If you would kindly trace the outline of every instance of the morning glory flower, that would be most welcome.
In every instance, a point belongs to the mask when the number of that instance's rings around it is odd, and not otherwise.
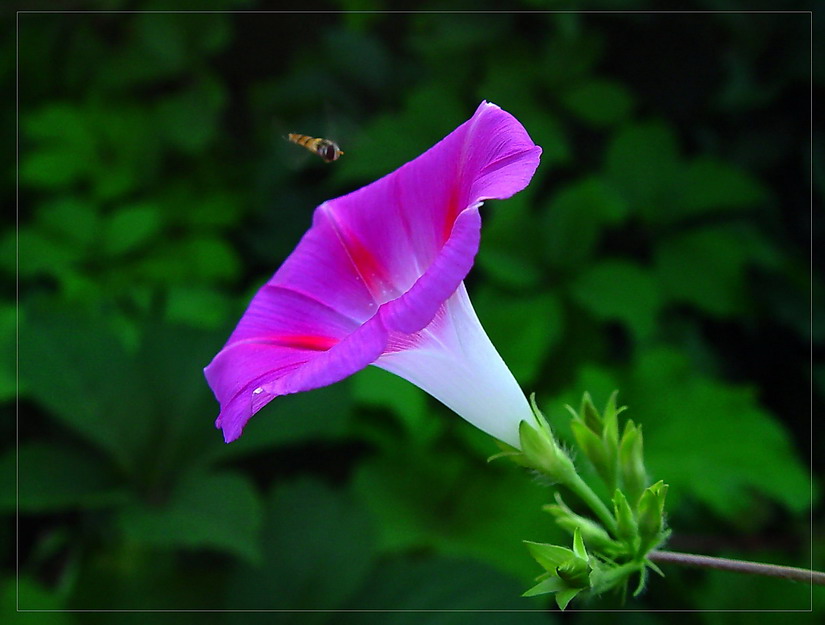
[[[485,100],[472,117],[423,154],[384,177],[345,196],[325,202],[315,209],[312,225],[274,276],[257,292],[225,346],[205,369],[206,378],[221,406],[216,426],[222,429],[226,443],[238,438],[249,419],[276,396],[315,389],[341,380],[371,364],[396,374],[421,387],[475,426],[508,444],[519,448],[518,423],[523,420],[533,423],[533,414],[522,391],[486,335],[472,307],[463,283],[479,247],[481,222],[479,208],[485,199],[506,199],[526,187],[538,166],[541,150],[513,116]]]

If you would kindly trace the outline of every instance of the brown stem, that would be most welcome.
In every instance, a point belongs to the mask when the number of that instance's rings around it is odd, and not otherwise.
[[[814,585],[825,585],[825,573],[801,568],[767,564],[747,561],[659,550],[655,550],[646,555],[653,562],[674,564],[759,575],[777,577],[806,583]]]

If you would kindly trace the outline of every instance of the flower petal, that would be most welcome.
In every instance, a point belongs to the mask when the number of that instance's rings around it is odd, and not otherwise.
[[[406,292],[435,261],[452,235],[458,218],[465,211],[477,208],[483,200],[494,198],[504,199],[523,189],[529,182],[538,165],[541,149],[533,144],[520,122],[493,104],[482,102],[473,117],[423,154],[391,174],[354,192],[323,204],[319,209],[337,224],[342,234],[342,243],[354,250],[350,254],[377,302],[382,304]]]
[[[336,382],[367,366],[379,356],[385,346],[387,334],[380,322],[361,325],[313,298],[294,290],[268,283],[256,295],[227,344],[205,370],[206,378],[221,402],[222,410],[215,424],[223,430],[227,443],[239,437],[244,426],[251,416],[276,396],[307,390]]]

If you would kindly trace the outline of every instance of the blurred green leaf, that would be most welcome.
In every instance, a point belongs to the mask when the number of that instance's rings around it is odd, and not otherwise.
[[[118,255],[125,254],[145,245],[155,237],[161,228],[161,222],[158,205],[150,202],[141,202],[120,208],[110,215],[104,223],[103,236],[103,251],[109,255]]]
[[[607,180],[596,177],[587,177],[559,189],[547,207],[544,220],[545,244],[545,256],[552,264],[564,267],[575,268],[592,256],[598,243],[601,231],[605,226],[621,221],[628,211],[628,202],[619,192],[620,187],[614,186]]]
[[[200,79],[197,83],[179,93],[165,97],[158,105],[157,116],[159,127],[171,144],[188,153],[193,153],[203,149],[216,137],[219,117],[225,103],[226,95],[222,86],[214,77]]]
[[[788,434],[775,418],[758,405],[752,390],[702,377],[693,372],[684,356],[672,349],[661,348],[643,352],[632,371],[625,401],[630,405],[634,421],[643,424],[645,436],[645,453],[651,475],[667,480],[671,487],[668,498],[688,495],[697,498],[719,516],[746,527],[752,522],[758,493],[780,503],[799,516],[811,505],[810,481],[807,470],[794,453]]]
[[[430,414],[428,396],[416,386],[404,379],[376,367],[367,367],[352,378],[353,399],[357,402],[367,406],[388,409],[396,415],[405,427],[405,436],[413,443],[423,444],[437,437],[443,430],[443,422]]]
[[[138,183],[134,170],[126,163],[115,161],[108,166],[108,175],[102,175],[99,174],[95,176],[95,183],[94,193],[97,198],[104,201],[127,195],[131,191],[136,187]]]
[[[635,263],[621,260],[605,260],[594,265],[586,271],[578,275],[571,288],[572,295],[579,303],[601,320],[617,320],[623,322],[640,339],[648,338],[656,329],[656,319],[661,305],[655,280],[651,273]]]
[[[0,610],[9,615],[10,623],[23,623],[32,621],[31,614],[22,615],[18,610],[39,610],[44,611],[37,620],[52,625],[69,625],[76,622],[69,613],[65,612],[67,608],[64,594],[45,586],[28,575],[21,575],[16,578],[9,577],[2,580],[2,588],[0,592]]]
[[[22,121],[25,135],[35,143],[32,147],[23,143],[20,160],[20,181],[25,184],[50,188],[64,187],[80,180],[90,172],[95,162],[93,131],[88,126],[85,113],[79,108],[65,102],[55,102],[27,114]]]
[[[193,466],[205,466],[213,452],[227,447],[214,426],[218,405],[205,380],[203,368],[217,352],[226,337],[226,332],[205,332],[190,328],[168,324],[154,318],[145,318],[141,328],[140,344],[132,360],[136,373],[135,383],[147,398],[146,417],[152,418],[152,442],[144,450],[141,478],[149,483],[168,483]]]
[[[225,444],[218,432],[211,428],[212,418],[218,415],[218,405],[215,401],[210,416],[209,434],[214,442],[204,450],[206,459],[219,462],[264,452],[274,447],[340,439],[346,434],[352,411],[352,401],[349,383],[343,382],[307,393],[294,394],[276,398],[255,416],[246,427],[244,436],[230,444]]]
[[[115,105],[96,103],[88,108],[87,115],[94,120],[98,142],[98,156],[92,178],[93,186],[92,191],[97,200],[105,201],[121,198],[151,181],[154,174],[163,167],[159,151],[161,135],[158,131],[149,107],[145,105],[119,103]]]
[[[525,289],[536,288],[542,277],[540,269],[528,259],[518,255],[518,250],[514,252],[496,249],[491,246],[481,249],[476,262],[492,279],[504,285]]]
[[[134,26],[137,39],[136,43],[150,56],[152,63],[168,72],[180,71],[188,65],[196,62],[199,57],[221,50],[230,41],[231,29],[230,22],[227,15],[220,13],[224,9],[231,9],[240,2],[203,3],[203,9],[218,11],[193,14],[178,14],[164,11],[164,3],[151,0],[144,5],[146,12],[142,13],[135,19]]]
[[[189,28],[195,48],[205,53],[216,53],[225,48],[231,41],[232,36],[231,15],[216,13],[201,14],[196,22],[187,20],[186,24]],[[228,0],[221,3],[220,9],[230,9],[244,6],[248,0]]]
[[[338,73],[352,86],[364,87],[374,92],[378,92],[387,84],[392,67],[384,41],[364,33],[346,29],[331,29],[326,31],[323,43],[325,56],[333,70]]]
[[[42,207],[38,212],[37,217],[38,225],[55,237],[61,238],[82,249],[86,249],[93,245],[100,233],[100,218],[94,206],[89,202],[78,197],[62,197]]]
[[[26,153],[21,157],[20,174],[21,183],[36,186],[51,188],[65,187],[82,179],[90,171],[90,165],[88,161],[79,157],[76,150],[70,146],[57,146],[53,147],[42,148]]]
[[[241,268],[238,254],[228,241],[216,236],[194,236],[177,240],[174,245],[166,246],[155,254],[140,259],[139,273],[143,279],[158,285],[177,285],[195,283],[228,281],[236,277]]]
[[[594,29],[588,30],[579,27],[580,16],[560,13],[552,15],[550,22],[555,28],[555,35],[543,38],[543,47],[539,50],[536,62],[541,68],[546,87],[553,91],[559,90],[587,76],[603,56],[604,43],[602,34]]]
[[[756,179],[743,170],[723,161],[709,157],[701,157],[690,161],[679,175],[675,183],[677,191],[674,195],[674,206],[677,210],[677,215],[701,213],[720,209],[749,208],[765,201],[768,194],[767,189]]]
[[[261,562],[260,532],[263,514],[261,503],[253,485],[247,477],[229,472],[215,473],[195,473],[184,477],[163,505],[138,504],[123,508],[119,516],[119,526],[128,540],[147,546],[172,549],[212,549],[233,554],[253,563]]]
[[[128,474],[138,470],[138,452],[148,439],[155,422],[154,416],[148,408],[149,396],[135,381],[140,379],[128,355],[109,329],[105,318],[82,313],[53,300],[45,299],[26,305],[24,320],[19,329],[19,372],[32,400],[47,410],[51,415],[110,455],[111,459]]]
[[[82,150],[94,144],[93,129],[88,126],[86,117],[81,109],[75,103],[69,102],[54,101],[42,107],[26,114],[21,120],[25,136],[37,142],[48,142],[52,141],[72,145]]]
[[[531,51],[518,46],[512,46],[503,49],[485,64],[485,73],[477,88],[476,93],[477,98],[501,104],[511,101],[518,102],[521,107],[529,100],[530,90],[534,88],[534,83],[537,74],[541,74],[541,67],[533,62]],[[514,72],[512,67],[519,67],[520,71]]]
[[[235,224],[244,212],[244,207],[240,196],[218,189],[207,189],[203,195],[193,196],[191,188],[183,183],[167,189],[168,193],[161,202],[168,221],[185,228],[224,228]]]
[[[595,78],[572,87],[563,96],[563,101],[567,108],[583,121],[596,126],[608,126],[617,124],[627,119],[632,112],[634,100],[630,92],[620,83],[609,80]]]
[[[669,126],[663,122],[656,121],[626,125],[615,134],[607,148],[605,160],[605,172],[610,182],[622,192],[631,212],[643,215],[648,220],[655,223],[665,220],[671,208],[673,188],[681,169],[680,158],[675,136]]]
[[[182,27],[182,15],[174,14],[147,12],[138,15],[133,22],[137,38],[151,61],[147,65],[163,68],[166,72],[170,73],[181,70],[186,62],[187,46],[184,37],[185,32]]]
[[[58,240],[35,228],[22,228],[16,233],[12,231],[6,232],[2,242],[2,248],[10,253],[3,256],[9,264],[5,267],[9,273],[13,273],[15,266],[14,261],[17,260],[20,276],[27,277],[44,275],[51,276],[56,276],[74,271],[73,266],[81,256],[81,251],[67,242]],[[12,248],[17,250],[17,257],[11,253]]]
[[[6,355],[0,362],[0,402],[5,402],[15,397],[17,390],[16,358],[11,357],[16,354],[16,349],[18,318],[18,308],[9,302],[0,301],[0,352]]]
[[[483,619],[475,618],[471,620],[489,625],[502,625],[514,622],[512,611],[526,611],[518,615],[517,622],[528,624],[549,622],[546,614],[539,612],[525,613],[536,608],[536,603],[520,597],[523,588],[519,581],[481,562],[439,557],[411,557],[393,557],[382,562],[374,569],[358,594],[349,601],[346,609],[360,611],[339,614],[334,623],[405,625],[415,625],[422,622],[422,610],[428,611],[426,622],[431,625],[455,625],[467,623],[467,611],[485,612]],[[391,613],[363,613],[362,611],[391,611]]]
[[[543,517],[540,509],[549,493],[530,481],[514,467],[491,467],[475,456],[467,459],[430,449],[413,449],[399,441],[398,449],[387,451],[386,455],[359,464],[354,480],[354,488],[380,522],[380,545],[386,552],[432,547],[442,554],[460,557],[472,557],[527,580],[535,573],[529,554],[519,549],[524,536],[538,540],[549,539],[548,533],[556,530]]]
[[[276,487],[268,501],[266,518],[263,529],[263,545],[260,566],[241,566],[234,571],[229,581],[228,606],[232,609],[334,610],[340,608],[362,583],[373,561],[374,537],[371,520],[365,511],[345,492],[337,491],[314,480],[303,479]]]
[[[216,280],[233,278],[239,273],[240,267],[238,256],[234,249],[224,239],[203,237],[190,240],[181,245],[179,253],[189,262],[192,275],[197,279]]]
[[[335,181],[340,185],[358,181],[369,180],[382,176],[417,156],[446,135],[459,123],[467,118],[467,108],[452,91],[439,84],[421,86],[411,93],[401,112],[397,114],[386,114],[375,118],[357,137],[348,153],[352,158],[342,158],[335,171]]]
[[[17,484],[10,484],[11,488],[4,488],[0,503],[0,508],[7,512],[15,509],[16,499],[21,513],[43,513],[75,509],[106,507],[123,503],[128,496],[118,481],[118,477],[112,466],[85,451],[49,443],[24,443],[16,450],[9,450],[0,457],[0,475],[10,477],[15,475],[15,467],[19,471]]]
[[[660,241],[655,251],[655,269],[660,291],[667,300],[691,304],[708,313],[723,317],[741,312],[747,299],[746,267],[752,264],[771,265],[774,261],[774,252],[760,235],[747,226],[722,226],[718,227],[686,231]]]
[[[173,323],[183,323],[192,327],[207,329],[214,329],[225,326],[232,312],[231,303],[228,297],[218,290],[207,287],[180,287],[170,290],[166,303],[166,319]]]
[[[508,297],[489,288],[476,290],[473,294],[473,299],[483,326],[517,380],[523,385],[534,383],[553,347],[562,337],[564,326],[562,309],[559,299],[550,293],[542,292],[535,295],[516,298]]]
[[[484,233],[484,242],[479,251],[476,261],[492,281],[506,288],[528,289],[533,290],[539,287],[542,276],[540,264],[543,243],[541,229],[535,227],[534,203],[533,198],[534,194],[527,190],[503,201],[492,200],[486,203]]]
[[[508,14],[463,13],[459,14],[448,13],[440,14],[420,13],[414,16],[412,33],[409,38],[410,44],[421,56],[438,61],[449,57],[455,65],[463,61],[465,56],[489,46],[507,31],[512,23],[513,16]],[[442,70],[447,69],[442,67],[432,69]]]
[[[204,613],[213,610],[220,610],[224,589],[222,583],[225,579],[226,558],[219,559],[219,564],[208,564],[217,558],[177,553],[163,548],[149,549],[144,546],[132,543],[107,549],[102,557],[85,559],[71,590],[70,606],[75,609],[106,612],[100,623],[128,623],[133,620],[131,612],[153,610],[152,624],[165,625],[197,625],[205,622]],[[126,617],[121,621],[115,619],[121,613]]]

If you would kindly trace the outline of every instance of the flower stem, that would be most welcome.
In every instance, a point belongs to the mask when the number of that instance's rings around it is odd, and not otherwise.
[[[825,573],[801,568],[767,564],[747,561],[676,552],[659,550],[654,550],[646,555],[649,560],[660,563],[669,563],[697,567],[745,573],[749,574],[776,577],[803,582],[814,585],[825,585]]]
[[[603,502],[578,474],[575,473],[566,479],[563,483],[587,505],[596,515],[602,523],[613,536],[617,536],[617,523],[613,516]]]

